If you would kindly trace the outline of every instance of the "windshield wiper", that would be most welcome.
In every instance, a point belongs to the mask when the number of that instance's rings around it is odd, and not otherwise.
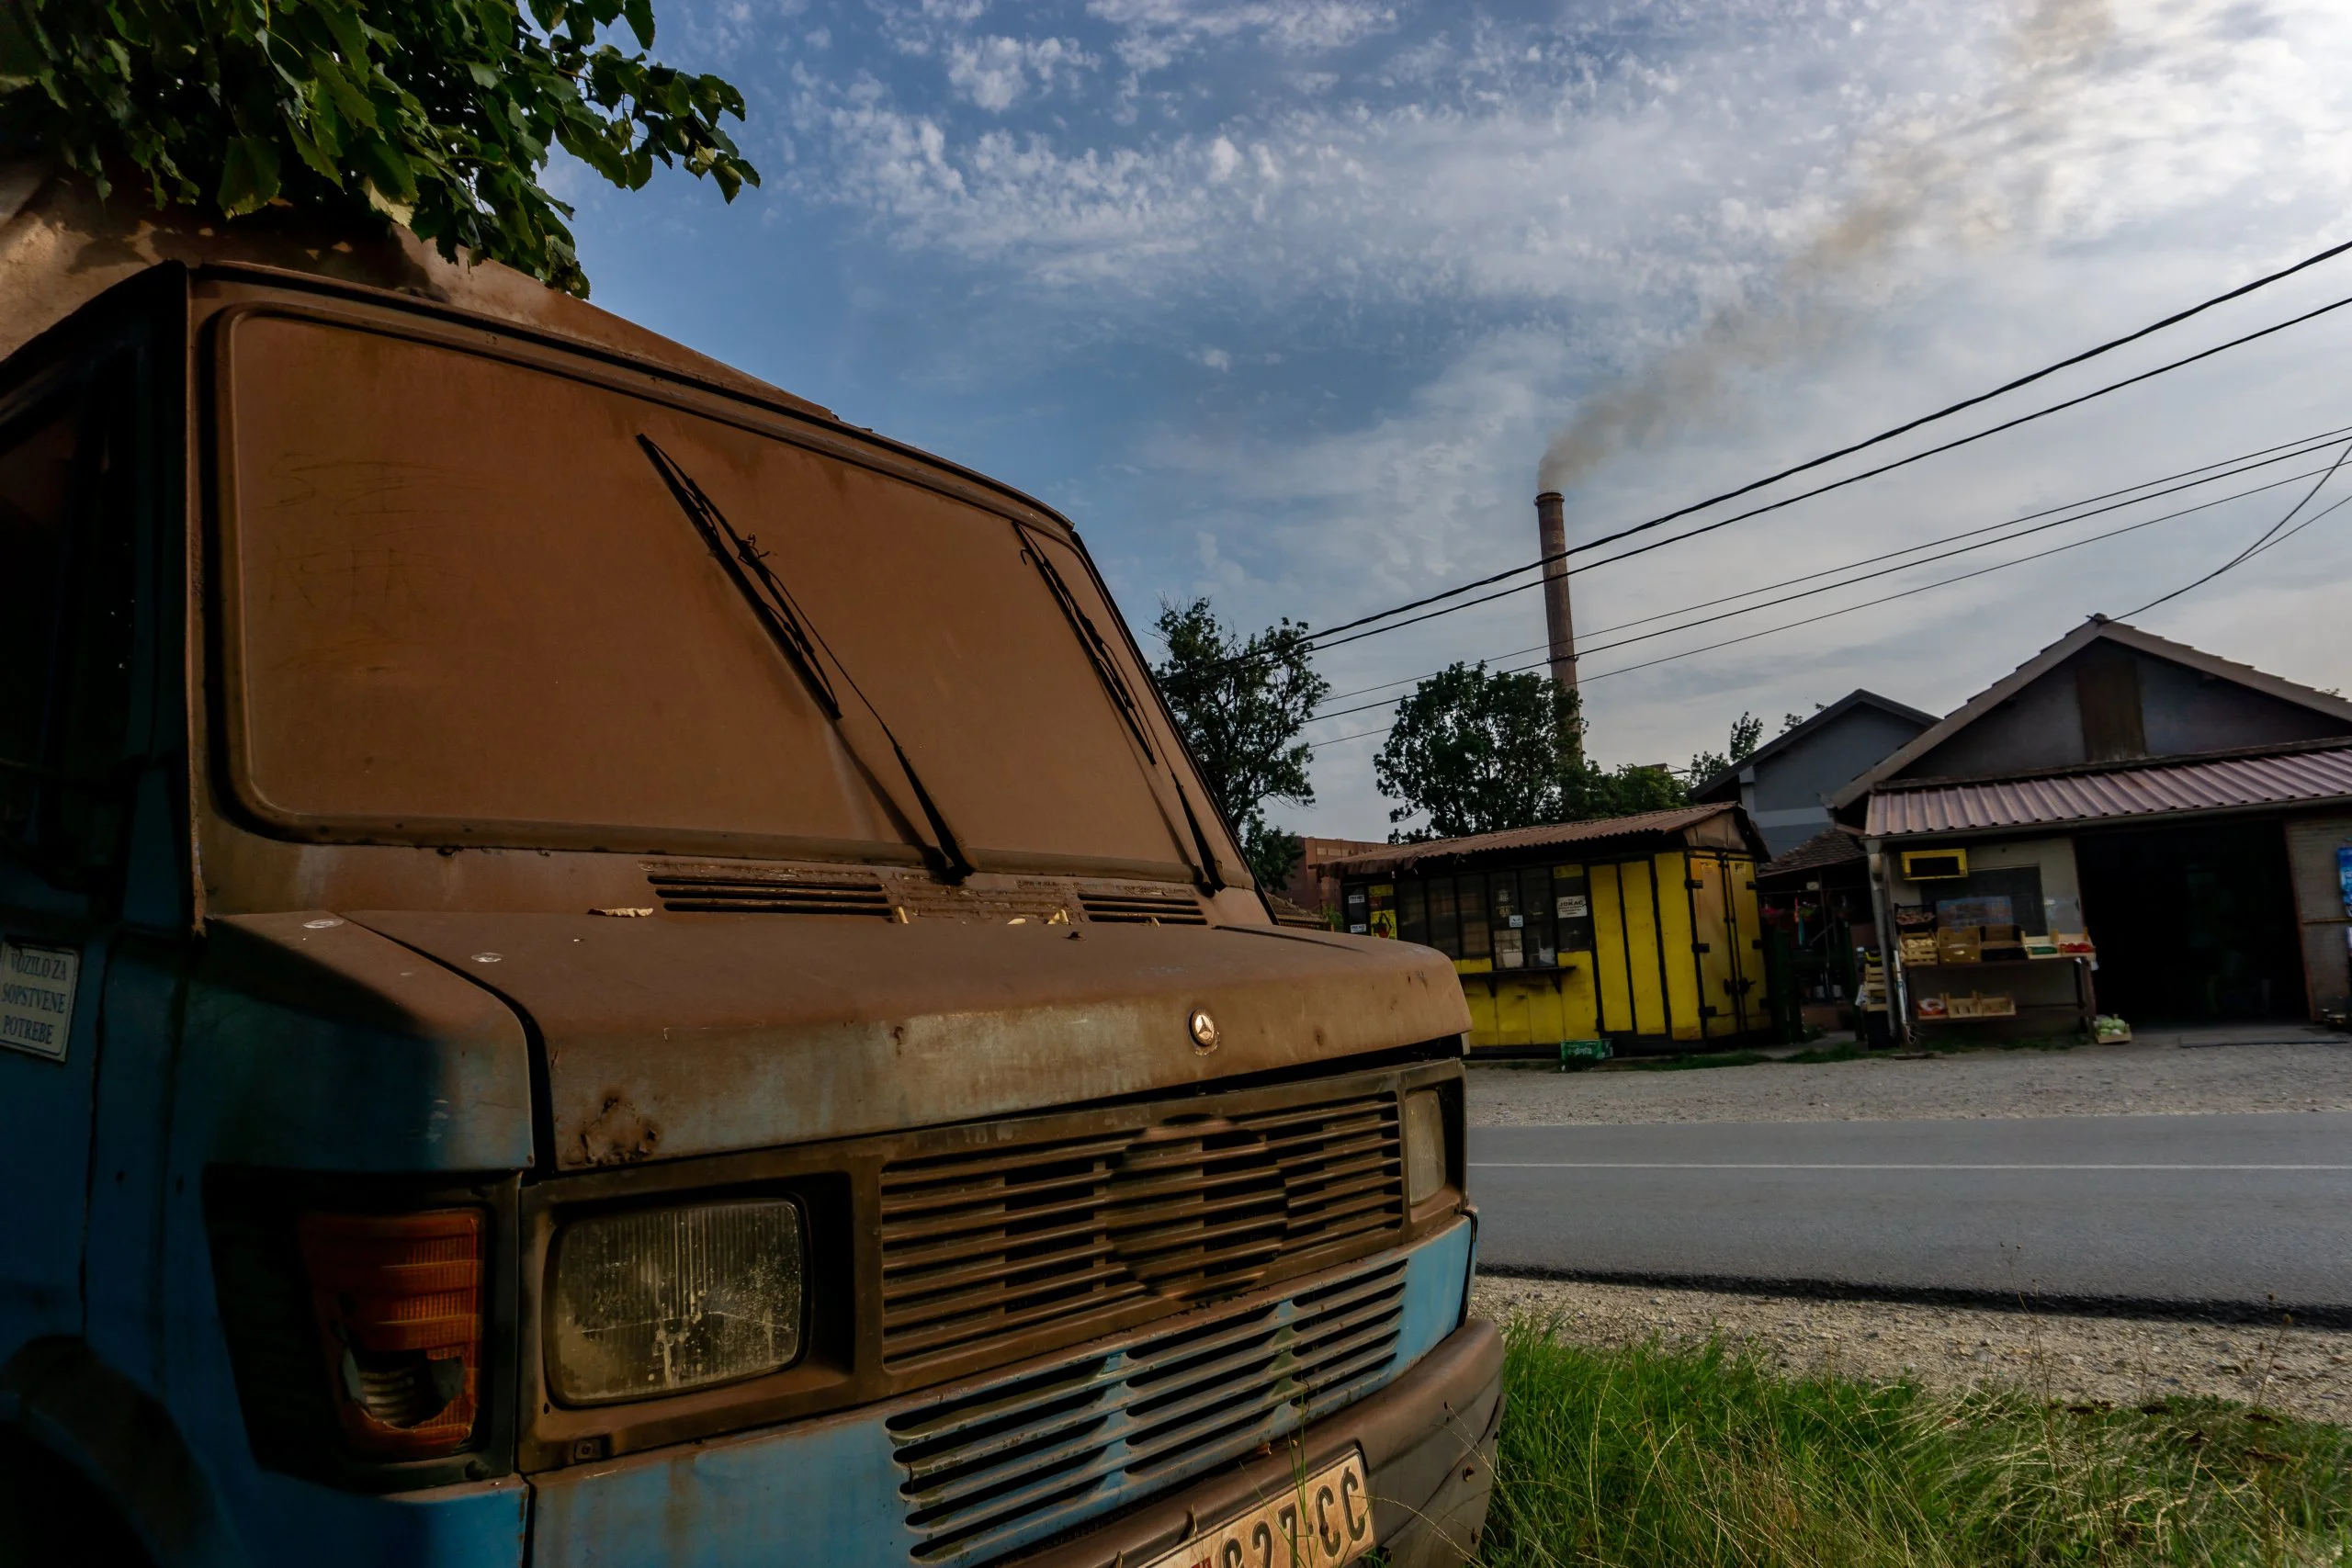
[[[842,706],[825,668],[829,663],[840,675],[886,741],[932,832],[941,872],[959,882],[974,870],[937,805],[886,720],[801,610],[752,537],[737,531],[683,467],[650,437],[640,434],[638,440],[668,489],[827,715],[855,750]]]
[[[1027,525],[1015,519],[1013,525],[1024,556],[1034,563],[1063,613],[1066,620],[1094,668],[1101,683],[1149,762],[1160,766],[1160,759],[1147,729],[1141,706],[1118,668],[1111,648],[1087,615]],[[1164,764],[1185,819],[1204,883],[1215,891],[1227,886],[1214,851],[1201,825],[1180,773],[1171,758]]]

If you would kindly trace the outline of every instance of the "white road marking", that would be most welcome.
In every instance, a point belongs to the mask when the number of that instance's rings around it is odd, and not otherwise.
[[[2059,1164],[2018,1163],[1728,1163],[1593,1161],[1578,1162],[1473,1162],[1471,1169],[1679,1169],[1701,1170],[1943,1170],[1972,1171],[2000,1170],[2041,1171],[2079,1170],[2143,1171],[2291,1171],[2352,1172],[2352,1164],[2235,1164],[2079,1163]]]

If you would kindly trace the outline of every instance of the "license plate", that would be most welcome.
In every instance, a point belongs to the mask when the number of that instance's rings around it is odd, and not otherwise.
[[[1145,1563],[1139,1568],[1342,1568],[1374,1547],[1370,1496],[1361,1454],[1352,1452],[1252,1508],[1209,1528],[1189,1542]]]

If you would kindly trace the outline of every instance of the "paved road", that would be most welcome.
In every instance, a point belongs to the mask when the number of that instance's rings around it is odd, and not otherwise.
[[[2352,1112],[2189,1116],[2098,1116],[1997,1120],[1472,1128],[1471,1187],[1483,1213],[1480,1256],[1493,1267],[1633,1278],[1798,1282],[2141,1302],[2265,1303],[2352,1311]]]

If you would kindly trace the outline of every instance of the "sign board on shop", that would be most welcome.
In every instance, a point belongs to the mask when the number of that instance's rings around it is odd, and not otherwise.
[[[75,950],[0,941],[0,1045],[55,1061],[63,1061],[70,1035],[79,959]]]

